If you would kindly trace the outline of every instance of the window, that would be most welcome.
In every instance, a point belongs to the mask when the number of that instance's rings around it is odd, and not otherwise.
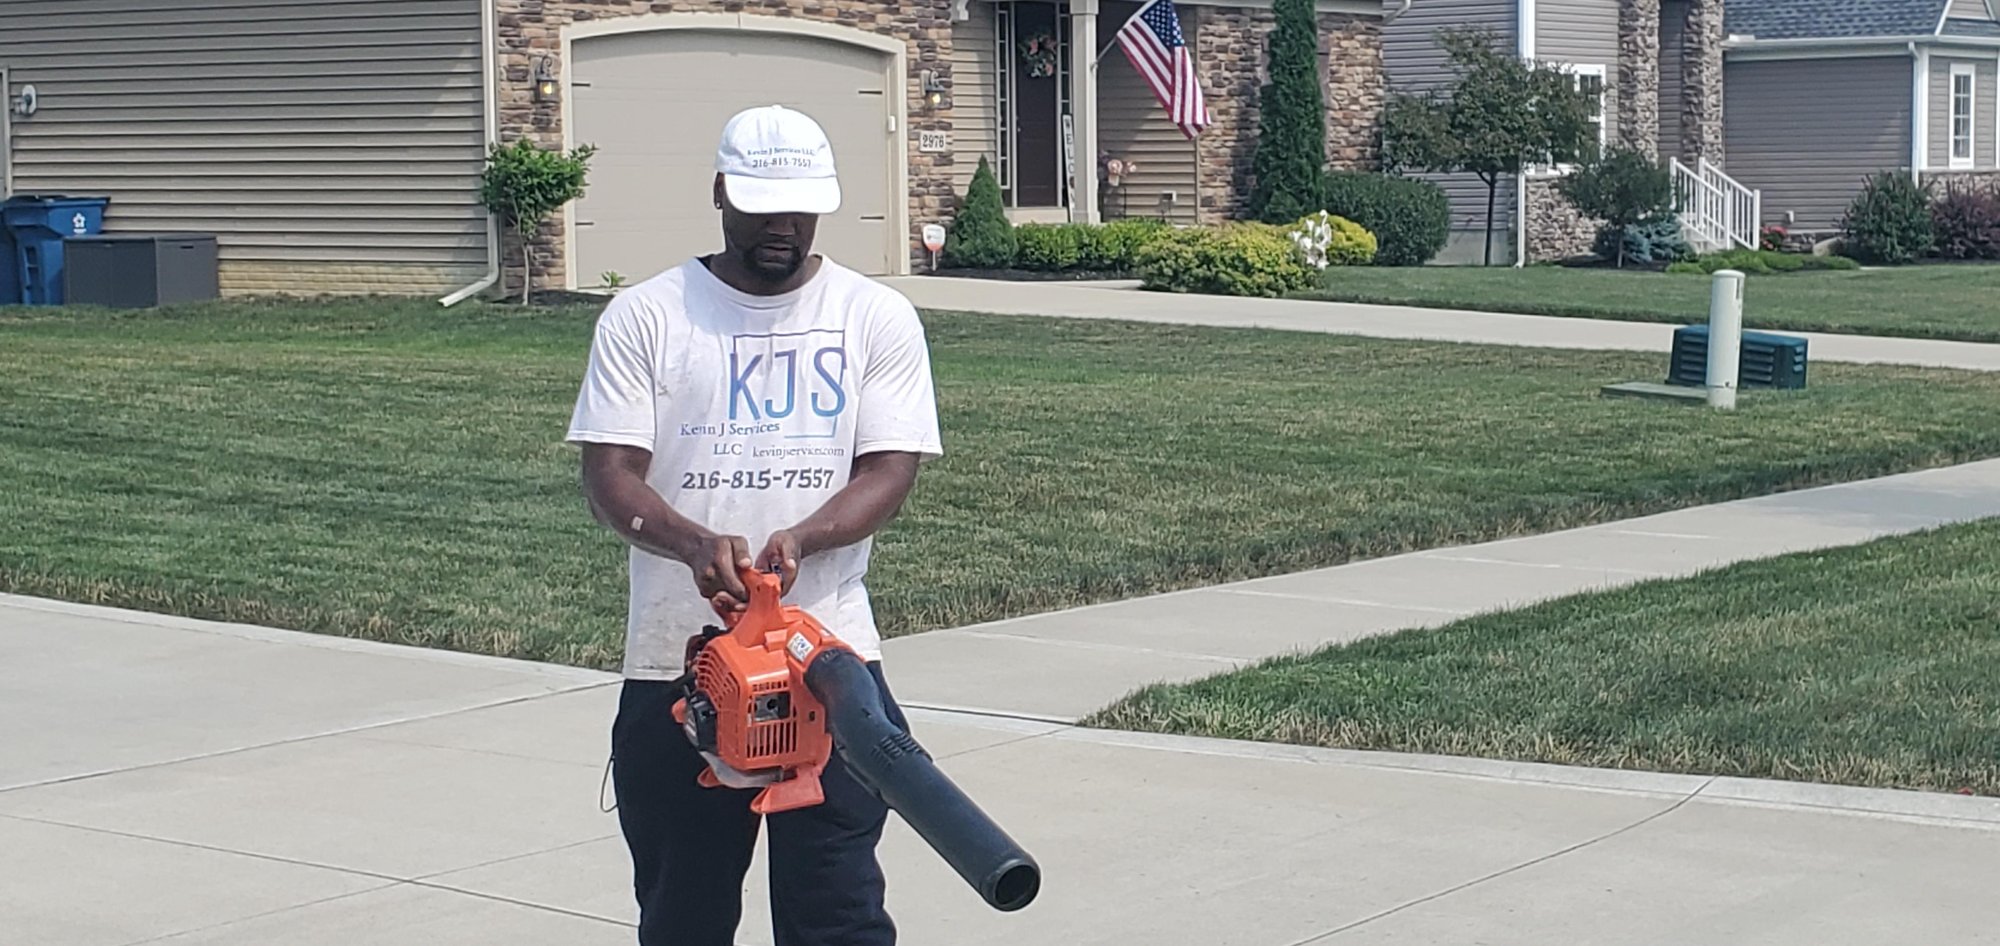
[[[1573,84],[1589,96],[1591,103],[1591,121],[1595,129],[1597,145],[1600,151],[1608,147],[1608,136],[1606,98],[1606,67],[1600,64],[1554,62],[1550,63],[1568,74]],[[1554,167],[1539,166],[1531,169],[1531,173],[1540,175],[1563,174],[1576,169],[1574,164],[1559,164]]]
[[[1949,167],[1954,169],[1974,167],[1975,113],[1975,65],[1967,63],[1955,63],[1951,65],[1948,133],[1949,137]]]

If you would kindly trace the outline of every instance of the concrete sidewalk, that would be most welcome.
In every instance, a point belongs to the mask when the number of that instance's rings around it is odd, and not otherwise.
[[[1265,328],[1391,338],[1559,348],[1651,351],[1666,356],[1676,325],[1359,304],[1138,292],[1125,283],[1097,284],[1038,283],[914,276],[882,280],[906,295],[918,308],[1016,315],[1037,315],[1247,328]],[[1976,370],[2000,370],[2000,345],[1948,341],[1802,332],[1782,333],[1807,338],[1810,358],[1838,362],[1903,364]],[[1756,282],[1746,290],[1746,310],[1754,314]],[[1687,323],[1706,323],[1707,312],[1689,312]]]
[[[993,913],[897,820],[884,849],[902,941],[911,944],[1299,946],[1307,943],[1672,944],[1723,942],[1822,946],[1992,942],[2000,911],[1986,889],[2000,867],[2000,801],[1154,737],[914,710],[913,726],[949,773],[1043,863],[1044,895],[1019,914]],[[17,598],[0,604],[0,941],[10,946],[459,946],[633,943],[627,856],[599,796],[616,685],[602,674]],[[761,859],[751,873],[741,943],[770,943]],[[892,666],[892,678],[919,679],[917,667]]]
[[[1280,655],[1387,632],[1440,625],[1471,614],[1647,580],[1687,576],[1731,562],[1832,546],[2000,515],[2000,459],[1687,509],[1589,527],[1469,546],[1449,547],[1346,565],[898,638],[885,644],[904,700],[931,707],[1059,721],[1072,721],[1147,683],[1191,680]]]

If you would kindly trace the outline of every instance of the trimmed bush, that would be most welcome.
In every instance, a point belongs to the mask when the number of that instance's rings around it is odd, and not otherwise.
[[[1088,270],[1110,273],[1130,273],[1136,271],[1138,252],[1145,243],[1172,228],[1165,222],[1145,217],[1115,221],[1081,229],[1081,267]]]
[[[964,200],[948,231],[943,256],[944,264],[954,268],[999,269],[1014,266],[1016,251],[1015,229],[1007,219],[997,178],[986,160],[982,156]]]
[[[1022,269],[1041,271],[1064,271],[1077,268],[1082,260],[1084,239],[1082,226],[1067,224],[1030,224],[1015,226],[1016,247],[1015,266]]]
[[[1849,270],[1859,269],[1859,263],[1845,257],[1790,254],[1772,250],[1738,249],[1701,256],[1695,260],[1678,262],[1668,267],[1668,273],[1697,274],[1711,274],[1724,269],[1732,269],[1753,275],[1765,275],[1806,271]]]
[[[1935,242],[1934,223],[1931,212],[1931,189],[1928,184],[1920,185],[1904,172],[1880,172],[1870,179],[1845,213],[1841,228],[1844,234],[1844,249],[1862,261],[1887,265],[1906,264],[1930,252]]]
[[[1645,221],[1671,213],[1673,196],[1670,172],[1665,165],[1648,153],[1621,146],[1558,180],[1555,189],[1585,217],[1604,221],[1604,228],[1615,234],[1607,241],[1613,253],[1607,255],[1622,267],[1626,258],[1623,252],[1625,232]]]
[[[1953,181],[1931,206],[1935,250],[1943,258],[1961,260],[2000,260],[2000,195],[1993,186]]]
[[[1670,213],[1650,217],[1622,230],[1622,259],[1643,263],[1667,263],[1692,260],[1696,254],[1686,240],[1676,216]],[[1606,226],[1599,230],[1593,246],[1593,253],[1605,259],[1620,258],[1620,227]]]
[[[1317,272],[1307,265],[1285,230],[1268,224],[1244,222],[1209,228],[1171,230],[1146,243],[1139,253],[1140,274],[1146,289],[1184,293],[1273,297],[1313,288]]]
[[[1449,201],[1443,189],[1431,182],[1385,174],[1350,171],[1330,171],[1324,177],[1320,204],[1327,212],[1355,222],[1375,236],[1378,247],[1373,263],[1384,266],[1419,266],[1441,253],[1449,237],[1450,221]]]

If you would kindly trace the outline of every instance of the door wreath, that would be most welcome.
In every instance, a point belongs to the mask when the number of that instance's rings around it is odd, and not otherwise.
[[[1028,76],[1032,78],[1043,78],[1055,75],[1057,68],[1058,45],[1056,40],[1047,33],[1038,33],[1027,38],[1019,43],[1019,54],[1026,68]]]

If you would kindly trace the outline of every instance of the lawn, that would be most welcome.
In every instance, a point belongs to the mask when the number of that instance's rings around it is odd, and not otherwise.
[[[1847,547],[1748,562],[1701,575],[1588,594],[1278,660],[1196,683],[1147,689],[1088,719],[1089,725],[1338,747],[1393,750],[1595,766],[2000,795],[2000,593],[2000,519]]]
[[[1686,324],[1707,321],[1711,279],[1707,276],[1539,266],[1524,269],[1436,266],[1404,268],[1348,267],[1329,270],[1325,288],[1310,295],[1325,300]],[[1810,272],[1747,277],[1743,321],[1746,328],[1887,335],[2000,343],[2000,266],[1927,265],[1892,269]]]
[[[1806,392],[1747,392],[1736,413],[1596,395],[1600,384],[1658,375],[1665,353],[1579,352],[1362,339],[1330,335],[928,313],[949,455],[928,469],[904,516],[880,539],[872,589],[887,633],[901,634],[1107,599],[1559,527],[2000,454],[2000,375],[1881,366],[1819,365]],[[595,310],[348,301],[322,304],[230,303],[145,314],[0,309],[0,590],[601,667],[617,661],[624,613],[623,548],[584,514],[572,448],[561,443]]]

